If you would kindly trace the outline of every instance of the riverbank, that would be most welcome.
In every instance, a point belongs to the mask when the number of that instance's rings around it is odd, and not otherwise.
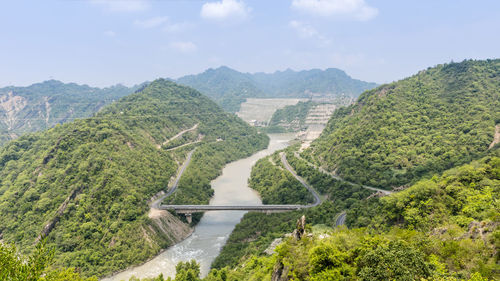
[[[193,259],[200,263],[202,276],[207,275],[211,264],[222,248],[235,226],[246,212],[242,211],[212,211],[204,214],[191,236],[179,243],[167,249],[149,261],[139,266],[134,267],[102,280],[106,281],[113,281],[128,280],[132,275],[140,278],[153,277],[163,274],[165,278],[175,276],[175,266],[178,262]],[[294,134],[271,134],[268,148],[258,152],[247,158],[235,161],[226,165],[223,170],[221,175],[210,183],[214,191],[214,195],[210,201],[211,205],[227,205],[231,204],[246,205],[254,205],[261,204],[258,194],[247,186],[247,182],[253,164],[259,159],[287,146],[289,141],[294,138]]]

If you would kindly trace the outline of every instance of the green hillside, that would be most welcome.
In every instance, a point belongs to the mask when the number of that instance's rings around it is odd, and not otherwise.
[[[500,207],[497,199],[500,195],[500,150],[497,148],[484,158],[447,171],[428,180],[423,180],[403,191],[388,196],[367,198],[366,192],[360,197],[359,188],[342,186],[334,182],[323,181],[311,170],[294,160],[292,164],[317,190],[331,194],[330,200],[317,207],[299,212],[266,215],[254,213],[247,214],[237,226],[214,264],[215,268],[204,281],[223,280],[216,277],[226,276],[227,280],[292,280],[399,280],[472,280],[476,281],[497,280],[500,276],[498,249],[500,242]],[[307,235],[298,240],[284,235],[295,230],[295,222],[303,213],[310,225],[306,229]],[[347,224],[349,228],[331,228],[334,220],[329,214],[347,209]],[[271,256],[263,251],[279,236],[283,241]],[[261,183],[271,179],[271,175],[261,171],[256,177]],[[351,192],[349,199],[341,197]]]
[[[410,184],[421,178],[471,161],[484,155],[494,137],[496,124],[500,123],[500,60],[470,61],[440,65],[420,72],[412,77],[370,90],[361,95],[356,104],[336,111],[321,136],[306,154],[310,154],[326,168],[351,181],[386,188]]]
[[[216,69],[209,69],[200,74],[194,75],[190,75],[179,78],[177,82],[194,88],[211,98],[225,109],[231,112],[235,112],[239,110],[240,104],[245,101],[247,97],[263,97],[267,95],[256,85],[251,76],[223,66]]]
[[[164,248],[182,239],[169,231],[170,227],[177,227],[176,232],[188,229],[179,219],[165,212],[163,220],[148,217],[148,200],[159,191],[165,189],[187,152],[198,146],[186,174],[189,179],[200,182],[201,186],[194,186],[196,197],[183,196],[184,203],[207,202],[211,194],[210,186],[205,185],[219,173],[218,167],[229,161],[246,156],[265,147],[268,139],[231,114],[226,113],[213,102],[195,90],[160,79],[152,83],[139,92],[128,96],[107,107],[93,117],[63,124],[43,132],[23,136],[7,144],[0,152],[0,235],[5,242],[14,242],[25,252],[31,252],[35,241],[46,225],[52,225],[52,230],[48,232],[48,246],[56,248],[56,264],[80,268],[86,276],[95,274],[100,276],[146,260]],[[161,144],[181,131],[192,127],[198,123],[197,135],[202,136],[201,142],[174,150],[169,150]],[[178,193],[183,195],[183,190],[194,187],[188,184],[180,184]],[[211,159],[217,159],[218,166],[202,165]]]
[[[0,88],[0,145],[25,133],[43,130],[78,118],[88,117],[106,105],[124,96],[132,93],[141,86],[136,86],[129,88],[122,85],[118,85],[106,88],[98,88],[72,83],[64,83],[54,80],[42,82],[26,87],[10,87]]]
[[[214,69],[210,69],[198,75],[191,75],[179,78],[177,82],[194,88],[207,95],[219,104],[225,109],[231,112],[235,112],[239,110],[241,104],[247,98],[308,98],[312,96],[318,96],[331,98],[343,94],[352,97],[356,97],[364,91],[375,87],[376,83],[369,83],[354,79],[347,75],[344,71],[332,68],[324,70],[315,69],[306,71],[295,71],[291,70],[279,71],[272,73],[258,73],[252,74],[239,72],[224,66]]]

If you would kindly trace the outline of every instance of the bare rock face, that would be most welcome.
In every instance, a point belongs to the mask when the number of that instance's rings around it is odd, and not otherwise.
[[[152,221],[155,226],[154,229],[161,231],[161,233],[168,237],[172,244],[177,243],[181,241],[187,237],[192,233],[193,229],[189,227],[189,225],[183,222],[173,215],[167,211],[154,209],[152,208],[149,213],[148,216]]]
[[[293,231],[292,236],[293,237],[297,240],[299,240],[306,234],[305,232],[306,220],[304,214],[297,222],[297,226],[295,230]]]
[[[16,121],[16,117],[19,112],[27,105],[27,100],[23,97],[14,95],[12,91],[5,95],[0,97],[0,111],[2,111],[5,119],[3,121],[7,127],[9,131],[13,129],[15,125]]]

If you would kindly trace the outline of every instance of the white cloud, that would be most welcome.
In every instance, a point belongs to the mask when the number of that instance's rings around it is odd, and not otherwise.
[[[216,2],[210,2],[203,4],[200,14],[202,18],[210,20],[222,21],[228,19],[237,19],[242,20],[247,18],[251,10],[243,1],[233,0],[223,0]]]
[[[289,22],[289,26],[296,30],[300,38],[305,39],[309,39],[313,38],[316,39],[320,42],[320,46],[325,46],[329,44],[330,40],[328,39],[320,33],[312,26],[306,23],[294,20],[293,20]]]
[[[304,38],[309,38],[314,37],[319,35],[318,31],[313,27],[309,25],[302,22],[294,20],[289,23],[289,26],[293,28],[298,32],[299,36],[300,37],[306,39]]]
[[[183,22],[179,23],[170,23],[165,25],[164,30],[165,31],[171,33],[175,33],[184,31],[190,29],[194,27],[194,24],[187,22]]]
[[[89,0],[93,5],[100,6],[106,9],[113,12],[136,12],[148,10],[151,6],[149,0]]]
[[[116,35],[116,33],[114,31],[110,30],[106,31],[105,30],[104,35],[110,37],[115,37]]]
[[[136,20],[134,21],[134,25],[135,25],[142,28],[154,28],[159,26],[167,22],[169,18],[165,17],[153,17],[153,18],[142,20]]]
[[[327,17],[332,17],[365,21],[372,19],[378,14],[378,9],[370,6],[363,0],[292,0],[292,8],[304,12],[315,15]]]
[[[174,42],[170,43],[170,47],[173,49],[182,53],[191,53],[196,51],[197,50],[197,46],[192,42],[188,41],[176,41],[178,42]]]

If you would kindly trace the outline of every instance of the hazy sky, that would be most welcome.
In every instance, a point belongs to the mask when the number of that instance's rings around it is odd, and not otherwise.
[[[500,1],[496,0],[308,0],[211,0],[207,1],[187,0],[142,0],[130,1],[108,0],[32,0],[0,1],[0,86],[13,85],[25,85],[50,79],[104,86],[119,83],[129,85],[161,77],[175,78],[224,65],[243,72],[270,72],[291,68],[295,70],[336,67],[344,70],[354,78],[381,83],[401,79],[431,65],[468,58],[500,58]]]

